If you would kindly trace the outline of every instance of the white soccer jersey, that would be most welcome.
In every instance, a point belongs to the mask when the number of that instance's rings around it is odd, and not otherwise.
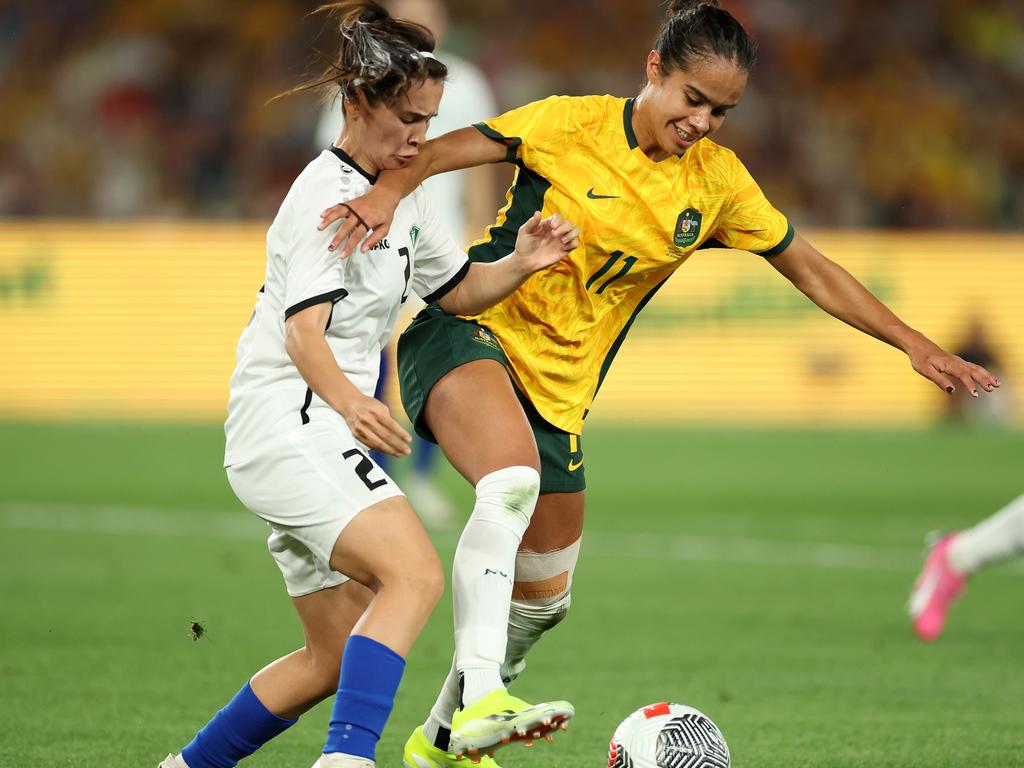
[[[281,439],[294,428],[315,419],[330,420],[347,430],[344,419],[312,392],[285,350],[285,319],[300,310],[328,301],[333,305],[324,335],[341,369],[361,392],[372,397],[378,376],[381,349],[391,337],[399,310],[411,291],[427,302],[436,301],[454,287],[469,270],[468,258],[438,222],[421,187],[399,203],[388,236],[368,254],[355,253],[345,260],[326,249],[338,226],[318,231],[319,215],[325,208],[363,195],[374,181],[341,150],[331,147],[309,164],[294,182],[268,232],[266,282],[258,294],[253,314],[238,343],[236,368],[231,379],[226,425],[225,466],[251,457],[268,440]]]

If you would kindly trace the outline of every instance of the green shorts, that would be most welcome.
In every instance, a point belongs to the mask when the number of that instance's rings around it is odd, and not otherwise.
[[[418,434],[426,440],[437,442],[425,422],[424,415],[426,400],[435,383],[455,367],[477,360],[488,359],[501,363],[508,370],[511,364],[494,335],[478,323],[447,314],[436,305],[429,305],[420,312],[398,340],[398,368],[402,403]],[[585,486],[582,445],[579,437],[555,427],[541,417],[527,397],[515,388],[533,431],[540,456],[542,493],[557,493],[583,491]]]

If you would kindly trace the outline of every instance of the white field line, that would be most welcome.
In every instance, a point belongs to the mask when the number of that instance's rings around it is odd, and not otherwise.
[[[607,558],[621,557],[667,561],[702,562],[726,562],[750,565],[899,572],[915,572],[921,567],[923,548],[892,547],[816,541],[774,540],[740,537],[717,537],[700,535],[640,533],[616,534],[594,532],[584,534],[584,556]],[[119,506],[61,504],[28,502],[0,502],[0,528],[60,532],[87,532],[116,535],[256,541],[265,539],[269,533],[266,524],[242,511],[177,511],[169,509]],[[446,550],[455,550],[456,532],[440,536],[439,545]],[[1024,575],[1024,563],[1019,561],[1003,572]]]

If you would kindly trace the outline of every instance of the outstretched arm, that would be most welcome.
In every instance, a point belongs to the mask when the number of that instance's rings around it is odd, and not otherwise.
[[[361,197],[333,206],[322,213],[319,229],[323,230],[339,219],[344,220],[330,243],[329,250],[333,251],[341,247],[341,257],[345,258],[353,252],[357,243],[367,234],[360,251],[365,253],[387,235],[393,218],[394,211],[401,199],[410,193],[426,179],[435,174],[498,162],[506,158],[509,149],[503,144],[489,138],[475,128],[468,127],[448,133],[425,143],[413,161],[405,168],[382,172],[374,187]]]
[[[955,392],[954,379],[960,381],[972,396],[977,397],[978,384],[988,393],[1000,386],[995,377],[981,366],[967,362],[947,352],[919,332],[908,326],[842,267],[828,259],[797,233],[791,245],[779,255],[768,258],[769,263],[823,310],[846,323],[907,353],[914,370],[950,394]]]
[[[541,218],[540,212],[536,212],[520,227],[513,252],[502,259],[489,263],[473,263],[464,279],[438,302],[442,309],[451,314],[476,314],[499,302],[514,291],[533,274],[551,266],[579,246],[579,229],[556,214],[545,219]]]

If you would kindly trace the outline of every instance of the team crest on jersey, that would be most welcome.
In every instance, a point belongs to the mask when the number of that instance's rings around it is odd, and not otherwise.
[[[411,241],[412,246],[415,247],[418,237],[420,233],[420,228],[415,225],[411,227],[409,234]]]
[[[500,350],[500,348],[496,340],[489,332],[482,328],[480,327],[474,329],[472,336],[473,340],[482,343],[495,349]]]
[[[692,208],[688,208],[680,213],[676,223],[673,239],[674,244],[679,247],[688,247],[694,244],[697,240],[700,233],[702,214],[698,211]]]

